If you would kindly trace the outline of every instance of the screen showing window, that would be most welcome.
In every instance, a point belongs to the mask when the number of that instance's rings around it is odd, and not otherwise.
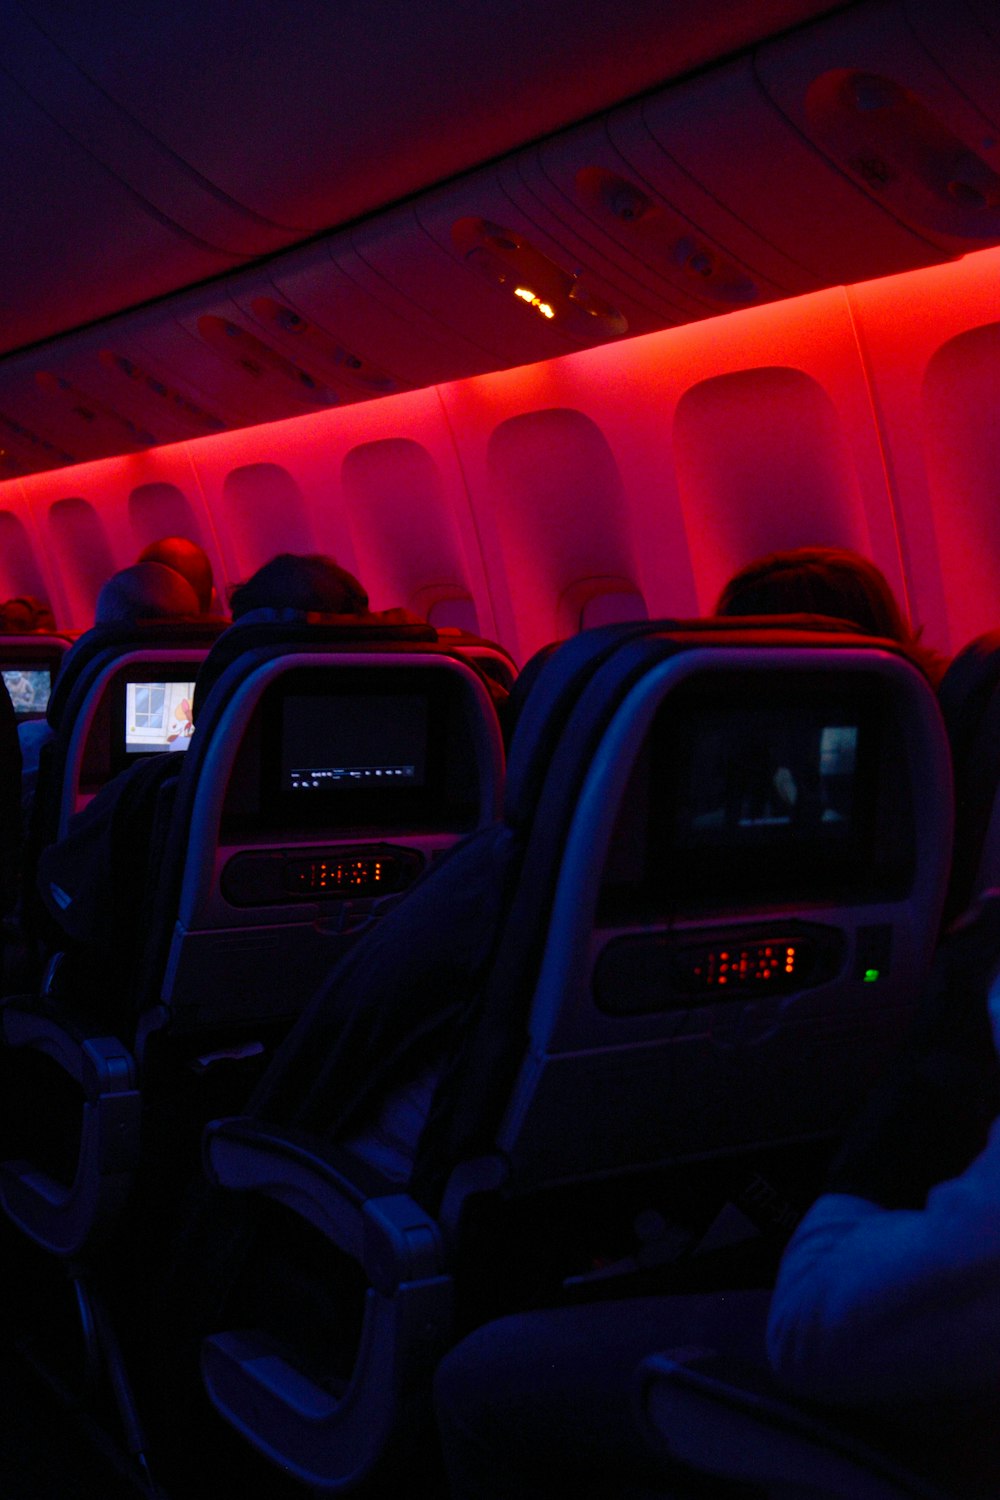
[[[193,732],[192,702],[195,685],[193,681],[145,682],[126,682],[125,703],[125,749],[127,754],[144,754],[187,750]]]
[[[51,672],[49,668],[30,668],[13,667],[2,669],[2,675],[17,717],[39,717],[45,714],[51,688]]]

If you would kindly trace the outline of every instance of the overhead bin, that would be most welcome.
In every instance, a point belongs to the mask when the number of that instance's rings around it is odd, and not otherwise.
[[[12,138],[31,140],[31,154],[3,153],[0,159],[0,200],[5,205],[4,224],[1,349],[7,349],[115,312],[124,301],[140,302],[186,281],[199,280],[218,273],[226,263],[215,251],[180,234],[92,157],[69,141],[57,124],[14,85],[4,90],[4,129]],[[66,224],[73,223],[73,275],[65,274]],[[16,209],[20,203],[32,203],[32,214],[22,216]]]
[[[307,319],[286,298],[250,293],[249,305],[254,321],[266,331],[272,344],[296,355],[324,376],[340,393],[355,397],[385,395],[399,390],[402,384],[397,378],[337,340],[318,321]]]
[[[30,428],[4,407],[0,405],[0,481],[42,469],[57,468],[76,462],[75,456]],[[3,389],[0,383],[0,401],[3,401]]]
[[[356,235],[353,242],[367,264],[442,328],[453,331],[482,350],[494,369],[497,362],[524,363],[549,358],[589,344],[656,327],[661,320],[588,265],[581,271],[576,252],[549,235],[509,196],[497,171],[490,168],[379,221],[378,232],[368,234],[363,246]]]
[[[286,355],[261,328],[257,330],[228,296],[228,285],[183,300],[175,327],[178,333],[172,342],[179,369],[188,368],[214,395],[218,392],[227,412],[235,408],[247,412],[250,424],[320,411],[339,404],[340,397],[316,372]],[[162,355],[165,365],[171,357],[165,340]]]
[[[173,434],[150,430],[144,423],[103,397],[88,380],[89,370],[86,354],[79,348],[69,349],[42,348],[0,373],[0,437],[11,440],[17,459],[30,459],[34,468],[60,467],[65,461],[82,462],[120,452],[135,452],[159,442],[172,440]]]
[[[757,234],[777,245],[821,285],[862,280],[927,264],[941,253],[926,237],[905,226],[804,138],[796,124],[767,97],[750,59],[743,59],[647,100],[641,112],[645,126],[666,157]],[[795,47],[811,47],[811,32],[795,35],[789,47],[789,66],[797,58]]]
[[[209,435],[225,430],[227,423],[205,400],[193,397],[188,382],[167,377],[155,360],[136,352],[136,339],[129,331],[112,329],[91,330],[72,346],[37,353],[33,375],[22,366],[20,377],[44,397],[44,419],[71,450],[88,443],[102,453],[138,449]]]
[[[955,253],[992,244],[1000,233],[1000,90],[1000,53],[973,18],[956,6],[929,8],[924,0],[908,5],[895,0],[857,12],[846,11],[791,37],[763,46],[756,55],[756,76],[771,101],[831,165],[848,177],[866,196],[932,244]],[[982,73],[983,53],[992,51],[992,90],[985,88]]]
[[[504,191],[524,215],[565,252],[573,266],[587,267],[587,274],[596,276],[635,306],[629,332],[639,332],[686,322],[706,314],[706,304],[691,295],[691,289],[670,284],[662,275],[652,274],[628,249],[602,230],[601,224],[581,210],[579,195],[568,198],[544,171],[540,151],[526,150],[498,165],[498,175]],[[599,122],[558,141],[566,156],[574,158],[577,165],[588,161],[587,144],[593,134],[603,135],[603,125]]]
[[[521,153],[517,167],[532,192],[578,231],[582,240],[618,265],[642,287],[649,303],[670,313],[670,301],[690,319],[738,309],[806,289],[802,273],[762,242],[749,247],[743,226],[730,226],[731,233],[720,238],[717,224],[708,232],[698,211],[707,207],[709,219],[719,220],[718,205],[684,201],[698,197],[682,174],[664,167],[663,154],[653,147],[660,173],[655,185],[640,167],[641,149],[630,163],[611,141],[606,119],[546,141],[533,153]],[[621,114],[636,119],[644,136],[638,105]]]
[[[290,231],[271,222],[216,189],[163,144],[82,69],[32,21],[20,6],[4,8],[4,69],[96,166],[97,162],[134,197],[133,212],[144,208],[196,245],[224,256],[226,264],[280,248],[289,242]],[[172,268],[165,285],[172,288],[178,284]]]
[[[512,233],[527,232],[508,199],[470,181],[462,191],[435,195],[435,202],[421,208],[407,207],[383,218],[353,242],[361,258],[415,308],[422,311],[444,331],[456,333],[480,350],[488,362],[482,368],[494,368],[497,362],[516,363],[551,358],[573,347],[555,328],[548,327],[538,314],[518,304],[511,294],[491,286],[464,249],[452,245],[451,225],[474,216],[501,225]]]

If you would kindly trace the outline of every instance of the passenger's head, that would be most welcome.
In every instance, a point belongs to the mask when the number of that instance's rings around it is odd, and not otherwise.
[[[299,555],[283,553],[274,557],[234,591],[230,602],[234,622],[257,609],[291,609],[314,612],[368,616],[368,596],[358,580],[330,558],[322,555]]]
[[[51,609],[47,604],[33,596],[26,595],[9,599],[0,606],[0,620],[4,631],[15,634],[55,631],[55,621]]]
[[[155,562],[171,568],[187,580],[197,596],[199,611],[206,614],[211,611],[213,592],[213,574],[210,560],[201,546],[187,538],[180,536],[169,536],[150,543],[139,555],[136,563]]]
[[[884,575],[871,561],[848,549],[818,546],[774,552],[747,565],[733,576],[720,595],[715,613],[725,616],[807,614],[830,616],[850,622],[862,632],[912,645],[916,637],[906,622]]]
[[[190,583],[175,570],[159,562],[143,561],[122,570],[112,576],[99,592],[94,622],[99,625],[121,624],[128,625],[147,623],[155,620],[193,618],[200,614],[198,598]]]

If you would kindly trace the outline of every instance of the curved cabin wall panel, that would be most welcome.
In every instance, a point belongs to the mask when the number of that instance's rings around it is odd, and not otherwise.
[[[150,481],[136,486],[128,496],[128,513],[135,545],[140,549],[157,540],[167,536],[184,536],[207,549],[211,548],[211,540],[207,537],[192,505],[184,493],[177,485],[162,481]]]
[[[598,424],[579,409],[552,407],[507,418],[491,431],[487,445],[486,459],[493,522],[505,562],[505,579],[512,621],[529,651],[558,636],[575,633],[592,592],[634,593],[638,617],[644,614],[631,520],[622,480],[613,454]]]
[[[429,390],[251,429],[190,445],[195,474],[223,542],[227,582],[237,582],[278,550],[324,551],[361,576],[375,609],[404,605],[422,611],[445,599],[472,600],[480,627],[488,634],[494,629],[489,596],[461,474],[436,390]],[[371,446],[379,452],[375,461],[349,462],[352,453]],[[417,482],[419,515],[415,515],[410,493]],[[414,462],[412,444],[424,455]]]
[[[1000,251],[989,250],[970,255],[950,266],[929,268],[918,276],[899,276],[851,288],[848,292],[865,357],[873,405],[899,522],[901,546],[917,618],[934,646],[955,651],[973,635],[1000,622],[997,583],[987,560],[995,555],[995,542],[981,552],[981,539],[1000,535],[996,502],[1000,481],[994,438],[1000,406],[1000,371],[990,362],[996,345],[988,328],[1000,320]],[[947,380],[955,379],[955,399],[946,394]]]
[[[710,609],[725,581],[747,561],[776,549],[809,544],[828,544],[870,551],[863,506],[849,459],[847,442],[832,401],[812,376],[792,367],[775,365],[711,377],[687,389],[674,411],[673,435],[677,474],[703,609]]]
[[[456,623],[451,614],[470,620],[470,599],[480,631],[491,636],[496,627],[476,530],[455,445],[436,388],[394,396],[259,431],[277,435],[285,464],[300,486],[317,527],[320,546],[358,574],[369,593],[372,609],[407,607],[422,615],[437,606],[437,623]]]
[[[447,603],[454,614],[463,600],[467,603],[472,630],[479,630],[479,620],[472,597],[472,584],[456,522],[445,495],[443,475],[426,447],[411,437],[381,438],[351,447],[342,460],[340,474],[360,575],[382,608],[381,596],[424,616],[437,607],[440,618]]]
[[[661,499],[680,516],[697,590],[697,610],[711,610],[724,579],[758,553],[814,540],[857,546],[878,562],[896,590],[904,594],[894,517],[856,337],[842,291],[832,290],[737,314],[671,335],[670,359],[661,360],[656,402],[661,444],[668,447],[671,482]],[[641,345],[632,378],[644,370],[648,385],[657,381],[657,365],[654,350]]]
[[[256,428],[239,435],[244,440],[236,445],[224,438],[217,449],[193,452],[195,472],[220,543],[227,588],[239,583],[278,552],[314,552],[322,550],[315,516],[294,473],[286,462],[282,446],[273,442],[256,443],[246,441],[261,430]]]
[[[443,387],[442,392],[477,522],[497,615],[497,635],[521,661],[555,636],[571,633],[567,612],[575,609],[594,616],[599,594],[615,594],[617,616],[637,594],[634,613],[669,614],[696,613],[697,598],[679,506],[661,498],[675,492],[669,445],[664,443],[656,396],[669,374],[670,359],[650,346],[668,338],[672,349],[682,329],[515,371],[503,372]]]
[[[48,535],[59,563],[64,591],[70,603],[74,618],[92,618],[98,595],[103,584],[115,570],[115,560],[105,529],[94,507],[87,500],[72,496],[55,501],[48,510]]]
[[[946,594],[952,636],[962,641],[986,628],[995,628],[1000,618],[1000,527],[996,524],[1000,491],[1000,324],[1000,320],[955,336],[940,347],[928,362],[922,392],[924,446],[939,559],[944,579],[957,582]]]
[[[56,569],[52,566],[51,555],[40,543],[32,516],[19,481],[10,481],[0,484],[0,600],[21,596],[30,596],[40,599],[58,613],[63,613],[61,583]]]
[[[18,480],[0,486],[7,512],[19,518],[62,625],[87,625],[74,566],[46,542],[50,507],[58,500],[79,499],[99,514],[115,566],[131,562],[138,549],[137,516],[147,528],[195,516],[204,537],[219,536],[225,554],[219,580],[231,583],[279,547],[330,551],[363,577],[376,608],[406,604],[464,612],[471,597],[480,627],[523,657],[579,619],[620,618],[641,603],[651,615],[688,615],[711,606],[723,576],[760,548],[819,539],[859,545],[881,565],[935,645],[957,647],[971,630],[996,624],[995,592],[986,567],[961,577],[996,531],[990,496],[998,459],[992,439],[994,334],[963,338],[1000,321],[1000,251],[991,250],[950,265],[759,308],[517,369]],[[101,553],[97,538],[78,530],[94,571]]]

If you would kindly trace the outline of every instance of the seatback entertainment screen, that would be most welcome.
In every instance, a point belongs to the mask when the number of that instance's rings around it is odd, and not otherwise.
[[[51,672],[49,668],[10,667],[2,669],[2,676],[16,714],[19,718],[40,717],[45,714],[51,689]]]
[[[187,750],[193,732],[192,702],[195,684],[192,680],[158,682],[126,682],[124,748],[127,755],[146,754]]]
[[[425,787],[427,773],[428,699],[416,693],[360,695],[343,694],[332,697],[289,695],[284,702],[280,790],[304,798],[319,794],[335,796],[340,792],[378,792],[391,796],[393,792]]]
[[[644,896],[656,909],[799,902],[872,898],[873,891],[888,893],[906,882],[913,858],[912,809],[905,758],[892,743],[882,706],[865,691],[802,689],[781,702],[773,693],[752,694],[721,680],[713,691],[679,695],[660,712],[623,802],[605,876],[605,894],[612,899]]]

